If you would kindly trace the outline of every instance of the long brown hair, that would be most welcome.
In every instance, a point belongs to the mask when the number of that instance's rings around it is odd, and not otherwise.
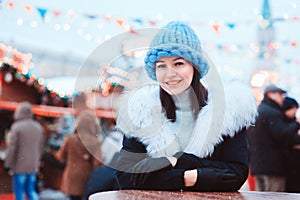
[[[205,106],[206,104],[208,94],[206,89],[199,80],[200,74],[200,72],[194,68],[194,72],[193,77],[191,84],[193,90],[197,100],[197,114],[201,109],[201,108]],[[166,116],[171,122],[175,122],[176,120],[176,107],[174,102],[170,94],[167,93],[164,89],[160,87],[160,100],[163,108],[166,114]]]

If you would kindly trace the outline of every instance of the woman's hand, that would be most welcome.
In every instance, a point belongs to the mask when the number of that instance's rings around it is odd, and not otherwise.
[[[192,170],[188,170],[184,172],[184,183],[186,187],[191,187],[195,185],[197,180],[198,175],[197,170],[198,169],[194,169]]]
[[[137,187],[143,185],[148,178],[149,174],[152,172],[159,170],[165,169],[172,168],[172,165],[168,158],[164,157],[159,157],[161,158],[146,158],[140,161],[133,166],[132,171],[131,182],[132,180],[133,185]]]

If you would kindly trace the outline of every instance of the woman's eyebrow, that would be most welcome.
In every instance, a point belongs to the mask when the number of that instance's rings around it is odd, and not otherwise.
[[[154,63],[160,63],[158,62],[164,63],[164,61],[160,60],[158,60]]]
[[[171,61],[175,61],[181,59],[185,59],[181,57],[176,57]],[[156,62],[156,63],[159,62],[165,62],[163,61],[158,59]]]
[[[181,57],[177,57],[172,60],[174,61],[181,59],[184,59]]]

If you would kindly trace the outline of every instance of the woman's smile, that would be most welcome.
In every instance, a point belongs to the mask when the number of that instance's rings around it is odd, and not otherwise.
[[[180,84],[182,80],[177,80],[179,81],[167,81],[166,84],[169,85],[175,86],[179,84],[179,82]]]

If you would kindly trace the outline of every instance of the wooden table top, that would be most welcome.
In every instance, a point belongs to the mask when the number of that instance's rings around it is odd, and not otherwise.
[[[258,200],[262,199],[265,200],[271,199],[274,200],[300,200],[300,194],[291,193],[273,192],[262,192],[250,191],[228,192],[182,192],[160,191],[134,190],[121,190],[119,191],[100,192],[94,194],[89,197],[89,200],[100,200],[104,199],[125,200],[144,200],[153,199],[158,200],[187,199],[192,200],[196,199],[215,200]]]

